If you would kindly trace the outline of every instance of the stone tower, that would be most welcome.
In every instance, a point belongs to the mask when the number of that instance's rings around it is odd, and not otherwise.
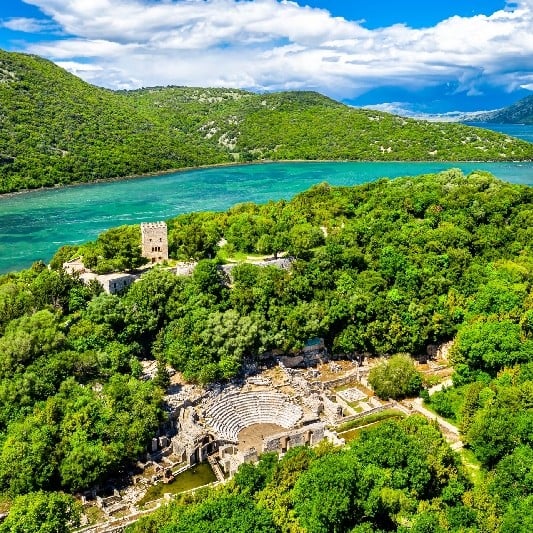
[[[163,261],[168,259],[168,250],[167,227],[166,222],[152,222],[148,223],[141,223],[142,256],[147,258],[152,263]]]

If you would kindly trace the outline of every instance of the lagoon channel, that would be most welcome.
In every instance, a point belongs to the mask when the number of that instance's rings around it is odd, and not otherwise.
[[[249,201],[263,203],[270,200],[287,199],[317,183],[327,182],[333,185],[358,185],[384,177],[392,178],[438,172],[451,168],[459,168],[466,173],[479,169],[489,171],[502,180],[533,186],[533,162],[518,163],[348,162],[306,162],[302,163],[274,163],[230,166],[190,170],[164,175],[51,189],[45,189],[9,195],[0,197],[0,273],[27,268],[38,259],[48,262],[59,247],[65,244],[75,244],[95,239],[99,233],[111,227],[148,221],[166,220],[186,212],[213,210],[224,210],[237,203]]]

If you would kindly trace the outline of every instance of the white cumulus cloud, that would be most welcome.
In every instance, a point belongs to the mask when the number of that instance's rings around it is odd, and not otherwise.
[[[27,33],[37,33],[53,31],[57,29],[55,24],[48,20],[23,17],[13,17],[8,19],[0,20],[0,27],[2,27],[15,31]]]
[[[533,84],[533,0],[524,0],[488,16],[452,17],[430,28],[414,29],[401,24],[373,30],[366,29],[363,22],[334,17],[326,10],[306,7],[284,0],[24,0],[40,9],[50,22],[59,27],[66,36],[55,40],[28,44],[26,50],[52,58],[92,83],[110,87],[133,87],[165,84],[237,87],[270,90],[293,88],[313,88],[337,97],[352,98],[373,87],[396,86],[411,88],[432,86],[452,81],[456,90],[469,94],[481,94],[484,86],[493,85],[510,91]]]

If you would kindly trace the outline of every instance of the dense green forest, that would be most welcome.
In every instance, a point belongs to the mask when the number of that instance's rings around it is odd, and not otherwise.
[[[531,518],[533,322],[531,279],[533,231],[533,192],[530,187],[507,184],[481,171],[466,176],[454,169],[440,174],[393,180],[382,180],[355,187],[332,187],[323,182],[289,201],[237,205],[223,213],[191,213],[168,221],[170,256],[200,261],[191,277],[179,277],[161,267],[153,269],[121,295],[104,295],[98,285],[85,285],[61,271],[62,260],[82,254],[103,270],[137,265],[140,231],[127,227],[115,229],[80,247],[64,247],[57,252],[50,269],[39,262],[28,270],[0,277],[0,491],[15,510],[0,532],[40,511],[76,517],[77,511],[61,492],[72,493],[121,472],[136,458],[163,419],[162,396],[166,378],[163,371],[152,381],[140,381],[140,358],[151,357],[175,367],[189,380],[204,383],[237,375],[245,359],[254,359],[271,347],[296,352],[310,337],[323,336],[331,354],[425,354],[426,346],[457,337],[452,353],[455,386],[429,398],[430,406],[459,423],[470,450],[480,462],[483,481],[474,485],[436,430],[417,418],[384,423],[343,450],[297,450],[279,461],[267,455],[257,467],[245,466],[233,483],[219,493],[199,495],[196,505],[166,507],[142,528],[169,531],[503,531],[529,532]],[[287,252],[295,258],[290,271],[244,263],[234,268],[230,282],[218,266],[227,255]],[[218,245],[222,237],[228,242],[222,249]]]
[[[480,160],[533,160],[533,145],[495,132],[456,124],[428,123],[368,110],[354,109],[313,92],[291,92],[275,94],[255,94],[240,90],[173,87],[155,88],[132,91],[112,91],[89,85],[51,62],[35,56],[0,51],[0,193],[23,189],[115,178],[209,164],[270,160],[302,159],[307,160],[435,160],[439,161]]]

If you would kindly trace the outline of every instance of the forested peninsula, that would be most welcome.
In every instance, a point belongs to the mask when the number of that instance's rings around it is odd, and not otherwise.
[[[533,160],[533,144],[490,131],[458,124],[430,123],[369,110],[355,109],[313,92],[286,92],[274,94],[256,94],[240,90],[175,87],[160,87],[128,91],[112,91],[90,85],[49,61],[36,56],[0,51],[0,194],[25,189],[124,177],[206,165],[272,160],[459,161]]]
[[[0,531],[32,531],[41,516],[64,532],[79,519],[79,507],[69,495],[124,472],[135,462],[164,419],[163,393],[168,384],[167,363],[192,382],[226,381],[238,375],[244,362],[256,361],[268,349],[295,354],[309,338],[323,337],[330,354],[351,357],[364,353],[370,357],[425,353],[427,345],[455,339],[450,355],[454,367],[453,386],[426,398],[430,407],[458,425],[466,448],[461,462],[435,427],[417,416],[378,424],[344,447],[293,448],[282,459],[266,454],[257,465],[243,465],[231,483],[184,497],[134,526],[132,531],[353,532],[530,532],[533,513],[531,474],[533,468],[532,431],[533,313],[531,291],[533,224],[533,192],[530,187],[508,184],[480,171],[466,176],[452,169],[439,174],[393,180],[384,179],[356,187],[332,187],[323,182],[289,201],[237,205],[223,213],[191,213],[168,221],[170,257],[199,261],[191,276],[179,276],[164,268],[154,268],[120,295],[105,294],[97,284],[86,284],[62,271],[63,261],[79,255],[102,271],[134,267],[139,258],[139,227],[114,228],[92,243],[59,249],[49,269],[40,262],[27,270],[0,276],[0,505],[10,512]],[[219,267],[230,256],[284,252],[295,258],[289,270],[239,263],[228,280]],[[154,358],[159,369],[153,380],[141,380],[140,359]]]

